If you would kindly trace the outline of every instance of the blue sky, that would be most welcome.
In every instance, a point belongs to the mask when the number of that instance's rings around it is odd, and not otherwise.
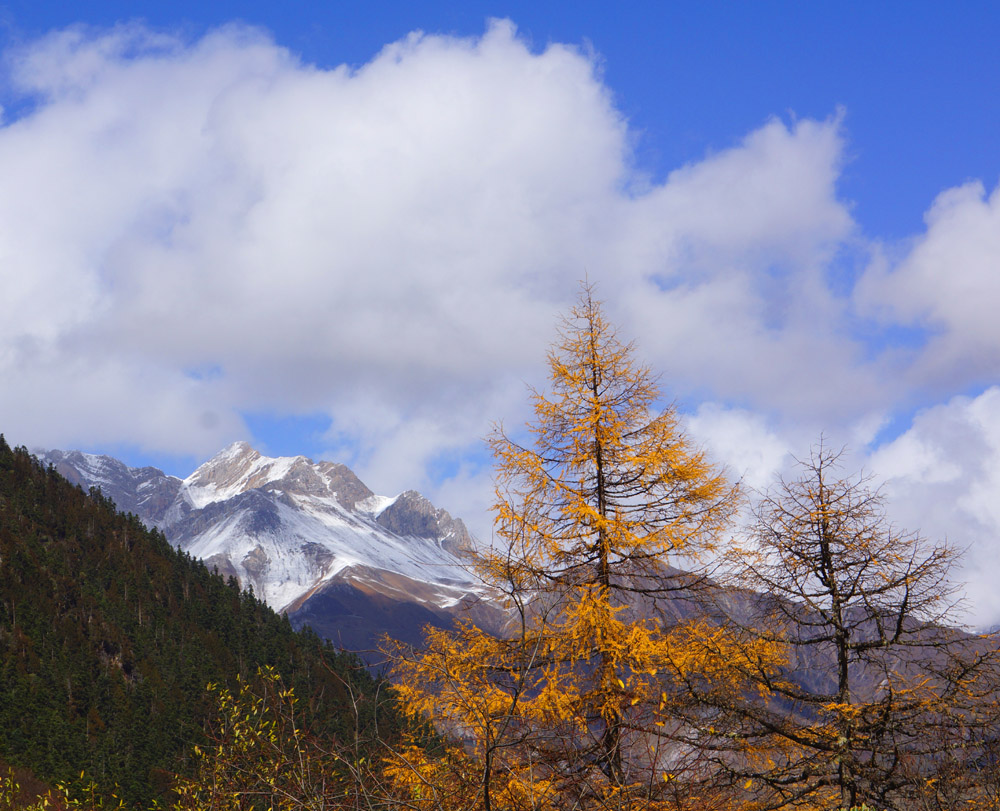
[[[993,2],[965,2],[953,5],[925,1],[872,3],[714,2],[629,3],[445,2],[187,2],[155,3],[130,0],[73,4],[48,0],[0,3],[0,42],[6,45],[76,23],[102,27],[134,19],[190,37],[236,20],[262,27],[305,61],[323,67],[365,64],[385,45],[414,31],[477,36],[489,17],[509,17],[536,48],[553,41],[589,45],[600,55],[602,69],[619,107],[639,133],[638,160],[656,176],[725,147],[772,115],[824,118],[840,106],[846,108],[850,163],[839,183],[843,194],[855,203],[855,217],[874,234],[904,238],[919,229],[926,203],[942,189],[970,178],[999,177],[1000,104],[991,90],[1000,71],[997,35],[1000,30],[1000,8]]]
[[[489,464],[480,441],[495,419],[517,427],[528,417],[524,385],[544,384],[544,353],[556,323],[587,274],[687,416],[691,434],[752,486],[764,486],[823,432],[886,483],[897,523],[970,546],[968,575],[977,623],[1000,618],[1000,599],[983,579],[1000,549],[1000,322],[994,313],[1000,295],[1000,8],[994,3],[598,3],[64,3],[0,1],[0,271],[9,317],[0,326],[0,428],[13,443],[108,452],[182,476],[229,441],[247,438],[265,452],[344,460],[380,493],[417,487],[488,535]]]

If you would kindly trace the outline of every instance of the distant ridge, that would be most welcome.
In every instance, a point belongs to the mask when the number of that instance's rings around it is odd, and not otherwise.
[[[131,468],[116,459],[73,451],[40,451],[38,456],[68,478],[86,487],[98,487],[124,511],[132,512],[148,525],[159,528],[171,543],[240,583],[277,610],[287,612],[294,626],[311,625],[318,634],[347,649],[372,653],[384,632],[405,641],[418,641],[425,624],[447,626],[461,613],[486,626],[498,626],[502,617],[469,570],[465,554],[473,542],[464,524],[411,489],[393,497],[375,495],[346,465],[299,456],[271,458],[261,454],[245,441],[226,447],[182,481],[155,468]]]

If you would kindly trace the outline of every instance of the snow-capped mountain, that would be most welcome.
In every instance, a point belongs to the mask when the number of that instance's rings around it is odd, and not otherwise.
[[[146,524],[159,528],[171,542],[227,576],[231,575],[277,610],[286,611],[295,624],[309,623],[321,634],[355,648],[368,642],[380,630],[403,632],[397,636],[413,637],[424,623],[445,624],[461,607],[472,606],[482,620],[481,591],[462,556],[472,543],[464,524],[411,490],[391,498],[375,495],[344,464],[314,462],[304,456],[272,458],[264,456],[242,441],[226,448],[182,481],[155,468],[130,468],[112,457],[61,451],[38,452],[39,458],[84,487],[99,487],[121,510],[137,514]]]

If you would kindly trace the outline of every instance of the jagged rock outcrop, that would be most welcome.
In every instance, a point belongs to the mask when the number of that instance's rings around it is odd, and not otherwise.
[[[439,541],[443,549],[457,554],[471,546],[471,539],[463,522],[458,519],[453,519],[447,511],[436,508],[418,492],[410,490],[401,494],[389,505],[380,512],[376,520],[379,525],[398,535],[411,536]]]

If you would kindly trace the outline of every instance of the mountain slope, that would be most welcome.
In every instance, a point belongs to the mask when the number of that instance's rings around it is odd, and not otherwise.
[[[260,665],[272,665],[305,697],[314,722],[329,731],[348,731],[348,684],[354,695],[375,693],[374,684],[353,658],[336,654],[313,634],[294,633],[287,619],[168,543],[160,531],[148,531],[137,518],[118,513],[108,497],[87,494],[20,448],[12,451],[0,435],[0,757],[50,780],[73,780],[82,772],[105,788],[117,782],[129,800],[146,802],[162,791],[167,774],[183,767],[182,754],[197,739],[211,704],[204,690],[209,682],[233,685],[238,674],[251,679]],[[158,477],[137,475],[140,486]],[[391,722],[391,707],[381,716]]]
[[[110,457],[59,451],[41,452],[39,456],[73,481],[98,488],[121,507],[162,530],[172,543],[226,576],[231,575],[277,610],[286,611],[295,625],[310,624],[322,635],[352,650],[372,650],[383,632],[407,641],[416,641],[424,624],[449,625],[457,613],[475,605],[480,622],[498,623],[499,612],[483,605],[483,590],[467,570],[462,554],[472,543],[464,524],[411,490],[392,498],[375,495],[345,465],[312,461],[303,456],[272,458],[263,456],[243,441],[224,449],[182,481],[153,468],[133,469]]]

